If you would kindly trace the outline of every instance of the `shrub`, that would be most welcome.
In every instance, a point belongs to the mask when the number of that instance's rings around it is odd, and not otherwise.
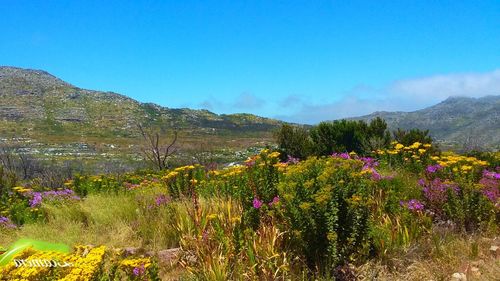
[[[289,167],[278,187],[283,207],[283,229],[288,229],[289,246],[305,258],[311,268],[318,266],[323,270],[327,270],[333,266],[349,262],[367,251],[369,218],[368,196],[371,183],[363,174],[367,173],[362,171],[363,162],[356,160],[347,160],[329,157],[330,158],[311,158],[294,166]]]
[[[368,124],[363,121],[353,121],[345,120],[330,122],[322,122],[311,130],[311,137],[313,141],[316,154],[325,156],[337,152],[353,151],[359,154],[365,154],[369,153],[373,150],[384,148],[388,146],[390,142],[390,135],[388,131],[386,122],[382,119],[377,117]]]
[[[340,120],[342,121],[326,122],[322,122],[311,130],[311,137],[314,143],[316,154],[325,156],[336,152],[353,151],[357,153],[361,153],[364,152],[363,145],[366,139],[368,130],[368,125],[362,121],[354,121]]]
[[[394,140],[404,145],[404,146],[408,146],[416,142],[418,142],[424,144],[432,144],[433,140],[429,134],[429,130],[412,129],[407,131],[399,128],[397,130],[393,131],[393,136]]]
[[[303,127],[289,125],[284,123],[275,134],[275,138],[278,145],[278,150],[281,154],[283,161],[289,156],[296,158],[304,159],[313,154],[313,144],[308,131]]]

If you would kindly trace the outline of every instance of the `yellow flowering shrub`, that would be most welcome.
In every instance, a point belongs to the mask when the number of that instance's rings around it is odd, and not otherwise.
[[[5,266],[0,268],[0,280],[32,281],[45,280],[76,281],[88,281],[107,276],[109,277],[120,276],[124,278],[128,277],[135,277],[146,274],[157,274],[153,268],[154,262],[148,257],[141,257],[137,258],[131,257],[124,259],[120,258],[121,251],[108,251],[105,246],[94,247],[84,246],[75,246],[75,252],[68,254],[59,252],[47,251],[37,251],[29,248],[17,254],[14,258],[12,262]],[[122,271],[111,270],[114,268]],[[121,276],[116,274],[121,272]]]

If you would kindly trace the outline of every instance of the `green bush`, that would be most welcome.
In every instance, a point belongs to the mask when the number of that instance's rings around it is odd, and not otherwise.
[[[322,122],[317,126],[311,129],[311,137],[313,142],[316,155],[330,155],[334,152],[349,152],[353,151],[359,154],[368,154],[374,150],[384,148],[388,146],[390,142],[390,135],[388,131],[386,122],[382,119],[377,117],[368,124],[362,120],[356,121],[345,120],[330,122]]]
[[[432,144],[433,140],[429,134],[429,130],[412,129],[407,131],[408,130],[403,130],[399,128],[397,130],[393,131],[393,136],[394,140],[404,145],[405,146],[409,146],[417,142],[424,144]]]
[[[275,134],[275,138],[278,145],[278,150],[281,154],[282,160],[285,160],[289,156],[300,159],[304,159],[313,154],[313,144],[308,132],[305,128],[286,124],[283,124],[280,128]]]
[[[294,166],[290,167],[285,176],[278,186],[283,208],[283,228],[288,231],[290,247],[304,257],[311,268],[318,266],[324,271],[366,255],[369,248],[369,194],[373,183],[364,176],[362,170],[363,162],[356,160],[342,160],[344,159],[328,158],[311,158]]]

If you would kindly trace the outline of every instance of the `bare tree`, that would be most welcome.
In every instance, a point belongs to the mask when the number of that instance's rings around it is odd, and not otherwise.
[[[147,160],[151,162],[154,166],[160,170],[164,169],[169,168],[168,161],[171,156],[177,152],[177,148],[175,145],[177,141],[178,135],[178,131],[174,129],[172,141],[166,143],[161,137],[159,131],[146,130],[140,123],[138,126],[141,134],[145,142],[145,146],[143,147],[142,152]]]
[[[1,147],[0,145],[0,165],[3,166],[4,169],[10,172],[15,172],[15,167],[14,158],[10,150],[6,146],[2,145]]]
[[[22,175],[23,179],[27,179],[32,178],[35,174],[39,165],[38,166],[38,161],[31,156],[31,155],[17,151],[17,156],[19,159],[18,168],[20,171]]]

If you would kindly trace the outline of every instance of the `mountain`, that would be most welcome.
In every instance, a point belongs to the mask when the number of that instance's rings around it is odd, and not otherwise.
[[[358,117],[352,119],[364,120],[368,121],[376,117],[381,117],[387,121],[389,128],[394,129],[398,128],[407,129],[415,128],[424,129],[429,129],[432,136],[437,140],[447,145],[460,146],[471,141],[489,147],[500,148],[500,96],[486,96],[481,98],[451,97],[433,106],[424,109],[411,112],[376,112],[369,115]]]
[[[174,128],[179,131],[180,143],[186,146],[194,147],[203,142],[219,148],[234,147],[245,147],[271,140],[273,130],[282,122],[249,114],[225,114],[219,115],[206,110],[195,110],[184,108],[177,109],[164,107],[151,103],[142,103],[118,93],[87,90],[72,85],[42,70],[23,69],[14,67],[0,67],[0,142],[15,142],[14,146],[21,147],[43,154],[80,155],[87,150],[89,155],[112,153],[118,153],[117,150],[132,151],[128,148],[141,144],[142,138],[137,124],[155,128],[161,132],[172,132]]]
[[[24,69],[11,67],[0,67],[0,120],[7,122],[14,122],[28,130],[42,130],[46,133],[59,134],[98,135],[128,136],[139,133],[132,129],[138,123],[163,127],[175,127],[182,130],[196,129],[246,132],[251,131],[261,132],[275,128],[280,122],[276,120],[264,118],[249,114],[218,115],[206,110],[178,109],[173,109],[150,103],[142,103],[117,93],[86,90],[74,86],[59,79],[44,71]]]

